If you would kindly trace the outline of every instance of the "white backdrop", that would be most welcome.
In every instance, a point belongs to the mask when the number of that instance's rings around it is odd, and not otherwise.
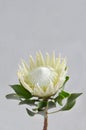
[[[13,92],[8,85],[17,83],[18,81],[16,73],[18,68],[18,64],[20,63],[21,58],[28,60],[28,55],[31,54],[34,56],[36,51],[40,50],[44,53],[49,51],[50,55],[52,51],[55,50],[57,56],[60,52],[64,58],[66,55],[69,68],[70,81],[66,84],[66,90],[73,92],[83,92],[83,95],[78,99],[75,107],[71,111],[58,113],[53,115],[49,115],[49,130],[85,130],[86,128],[86,85],[85,81],[86,73],[86,57],[85,59],[86,51],[86,1],[84,0],[27,0],[0,0],[0,130],[42,130],[43,120],[42,116],[36,116],[32,118],[27,115],[25,110],[25,106],[18,106],[18,101],[9,100],[5,99],[5,95],[9,93]]]

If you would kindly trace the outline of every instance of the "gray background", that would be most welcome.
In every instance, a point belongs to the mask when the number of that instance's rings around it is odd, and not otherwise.
[[[0,130],[41,130],[43,123],[43,118],[40,116],[36,116],[31,118],[27,115],[25,110],[25,106],[18,106],[18,102],[10,100],[10,101],[5,99],[5,95],[9,93],[13,92],[8,85],[17,83],[18,81],[16,73],[18,68],[18,64],[20,63],[21,58],[28,60],[29,53],[34,56],[36,51],[41,50],[43,54],[48,51],[51,55],[51,51],[55,50],[57,56],[60,52],[64,58],[65,55],[68,61],[70,80],[66,86],[66,90],[73,92],[83,92],[83,95],[77,100],[77,104],[71,111],[58,113],[53,115],[49,115],[49,130],[86,130],[86,91],[86,82],[85,84],[86,70],[85,68],[86,64],[86,57],[85,59],[86,50],[85,46],[86,42],[86,0],[0,0]]]

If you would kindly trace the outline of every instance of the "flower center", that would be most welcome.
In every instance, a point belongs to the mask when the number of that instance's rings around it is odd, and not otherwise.
[[[42,86],[46,86],[50,84],[50,81],[52,81],[52,83],[55,78],[57,74],[54,70],[53,68],[43,67],[39,67],[33,70],[29,73],[29,79],[31,83],[31,84],[35,85],[39,84],[38,85],[42,87]]]

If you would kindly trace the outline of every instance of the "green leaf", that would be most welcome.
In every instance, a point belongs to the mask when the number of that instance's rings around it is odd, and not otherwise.
[[[38,111],[37,114],[44,116],[44,111],[42,110],[43,111]]]
[[[72,109],[76,102],[75,100],[71,102],[66,104],[60,111],[66,111]]]
[[[74,104],[75,106],[76,100],[82,93],[72,93],[68,98],[66,103],[63,108],[60,109],[49,113],[47,114],[51,114],[56,113],[60,111],[66,111],[71,109],[72,107],[73,109]]]
[[[45,107],[47,106],[47,101],[40,101],[38,104],[38,110],[40,110]]]
[[[32,110],[37,112],[35,113],[38,114],[39,114],[43,116],[44,114],[45,107],[48,105],[48,101],[44,100],[40,101],[37,105],[37,107]]]
[[[33,108],[32,110],[36,112],[36,114],[38,114],[44,116],[44,112],[45,114],[44,110],[38,110],[38,108]]]
[[[50,109],[56,107],[56,103],[53,101],[49,101],[48,104],[48,108]]]
[[[23,98],[28,99],[32,97],[31,93],[25,89],[22,85],[18,84],[16,85],[10,85],[12,89],[16,92],[16,94],[22,97]]]
[[[62,90],[59,94],[54,100],[56,101],[54,102],[58,102],[58,104],[62,106],[63,104],[62,103],[63,99],[67,98],[67,96],[68,98],[70,94],[69,93]]]
[[[21,99],[17,94],[13,93],[6,95],[7,100],[8,99],[21,100]]]
[[[26,104],[31,106],[35,105],[35,100],[29,100],[27,99],[22,101],[18,104],[21,105],[22,105]]]
[[[32,111],[27,108],[26,107],[27,114],[30,116],[34,116],[36,113]]]
[[[62,106],[63,105],[62,102],[64,98],[59,95],[59,97],[58,95],[55,99],[55,102],[59,102],[57,103]]]
[[[74,106],[76,102],[76,98],[77,98],[83,93],[72,93],[68,98],[66,103],[64,107],[60,109],[60,111],[64,111],[69,110]]]
[[[74,100],[80,96],[81,95],[83,94],[81,93],[73,93],[69,96],[68,101],[70,102]]]
[[[68,96],[71,95],[67,92],[62,90],[59,94],[61,96],[64,98],[70,97]]]

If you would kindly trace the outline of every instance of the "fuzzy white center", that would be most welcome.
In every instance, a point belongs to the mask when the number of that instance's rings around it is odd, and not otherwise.
[[[40,86],[45,86],[49,85],[50,81],[53,81],[55,77],[55,71],[46,67],[39,67],[37,68],[32,71],[31,72],[29,75],[29,79],[32,84],[37,85],[38,84]]]

